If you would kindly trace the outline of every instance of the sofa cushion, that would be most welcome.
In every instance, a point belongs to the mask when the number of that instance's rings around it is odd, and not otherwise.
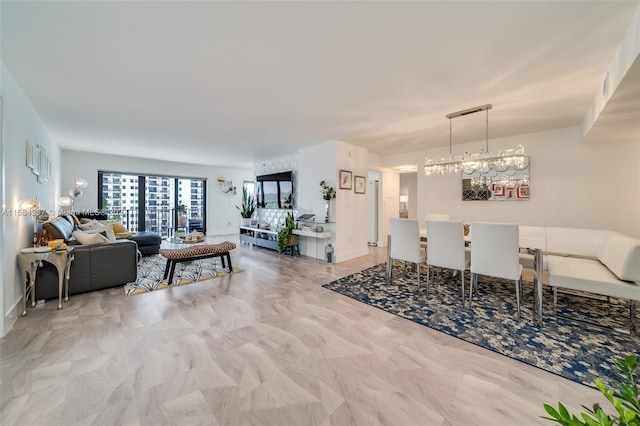
[[[68,241],[71,237],[74,230],[74,225],[64,217],[59,216],[50,221],[43,224],[43,228],[55,239],[62,239]]]
[[[570,228],[547,227],[547,252],[559,254],[570,254],[576,256],[583,256],[597,258],[600,246],[603,244],[608,231],[590,229]]]
[[[612,271],[619,279],[629,281],[640,281],[640,240],[615,232],[609,232],[598,254],[598,259]]]
[[[78,227],[84,231],[98,230],[96,231],[101,232],[105,230],[105,226],[101,223],[96,220],[87,220],[89,221],[80,224]]]
[[[79,243],[83,245],[100,244],[108,243],[109,239],[99,233],[90,233],[82,231],[73,231],[73,235]]]
[[[559,287],[589,292],[602,295],[640,301],[640,285],[636,283],[621,281],[606,267],[597,260],[548,255],[549,277],[549,285],[553,287]]]

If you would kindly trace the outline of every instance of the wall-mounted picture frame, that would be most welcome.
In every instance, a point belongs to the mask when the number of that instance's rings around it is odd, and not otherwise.
[[[33,146],[33,150],[32,152],[33,160],[32,158],[33,165],[31,168],[32,173],[36,175],[37,177],[40,173],[40,158],[41,150],[39,145],[35,146]]]
[[[48,156],[47,159],[46,164],[47,162],[46,175],[45,177],[47,182],[48,181],[51,179],[52,179],[52,162],[50,158]]]
[[[26,166],[33,170],[36,160],[35,151],[35,147],[28,141],[26,141]]]
[[[344,189],[351,190],[352,188],[352,172],[350,171],[344,170],[340,170],[339,173],[339,189]]]
[[[357,194],[365,194],[366,192],[366,178],[362,176],[354,176],[354,192]]]
[[[43,183],[47,181],[48,180],[47,175],[47,164],[48,158],[45,150],[41,148],[40,147],[39,160],[39,171],[37,180],[39,183]]]

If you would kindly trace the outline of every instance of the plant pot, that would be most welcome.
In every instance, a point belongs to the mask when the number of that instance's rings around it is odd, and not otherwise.
[[[288,245],[297,245],[299,242],[299,236],[297,235],[291,235],[288,240]]]
[[[241,218],[240,224],[242,225],[240,226],[250,226],[251,220],[251,218]]]

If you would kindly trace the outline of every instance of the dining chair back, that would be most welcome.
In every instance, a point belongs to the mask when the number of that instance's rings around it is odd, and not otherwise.
[[[401,260],[417,264],[417,283],[420,284],[420,264],[426,262],[426,253],[420,246],[420,238],[418,221],[414,219],[404,219],[392,218],[390,227],[391,233],[391,239],[389,253],[391,259]]]
[[[471,226],[473,231],[471,239],[471,261],[470,304],[472,299],[473,289],[477,282],[478,275],[484,275],[511,280],[515,281],[518,318],[520,315],[520,294],[522,267],[519,262],[519,232],[518,225],[514,224],[473,222]]]
[[[462,221],[427,221],[426,225],[429,238],[427,248],[427,296],[429,291],[430,267],[432,266],[451,269],[460,271],[462,297],[463,307],[465,298],[464,289],[464,272],[468,265],[467,257],[465,251],[465,247],[463,225]]]
[[[448,214],[434,213],[427,213],[426,216],[426,221],[446,221],[450,220],[450,215]]]

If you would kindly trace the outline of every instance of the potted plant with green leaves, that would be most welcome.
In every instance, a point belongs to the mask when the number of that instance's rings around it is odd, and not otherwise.
[[[293,213],[289,212],[285,218],[285,222],[278,232],[277,243],[277,249],[279,253],[284,252],[288,246],[298,244],[298,235],[293,235],[293,229],[295,229],[295,219]]]
[[[250,226],[250,221],[255,211],[256,207],[256,200],[254,196],[250,194],[246,187],[243,186],[242,193],[242,206],[235,206],[240,210],[241,218],[241,226]]]
[[[586,411],[577,415],[571,414],[565,406],[559,402],[557,409],[548,404],[544,404],[545,410],[549,416],[543,418],[564,426],[609,426],[613,425],[628,426],[640,426],[640,396],[639,385],[640,379],[636,371],[638,367],[637,356],[633,354],[625,357],[616,359],[616,366],[618,370],[616,374],[619,381],[617,390],[606,389],[602,381],[597,379],[593,382],[610,404],[614,407],[615,414],[606,413],[597,403],[591,408],[583,406]],[[620,398],[616,398],[615,394],[619,394]]]

